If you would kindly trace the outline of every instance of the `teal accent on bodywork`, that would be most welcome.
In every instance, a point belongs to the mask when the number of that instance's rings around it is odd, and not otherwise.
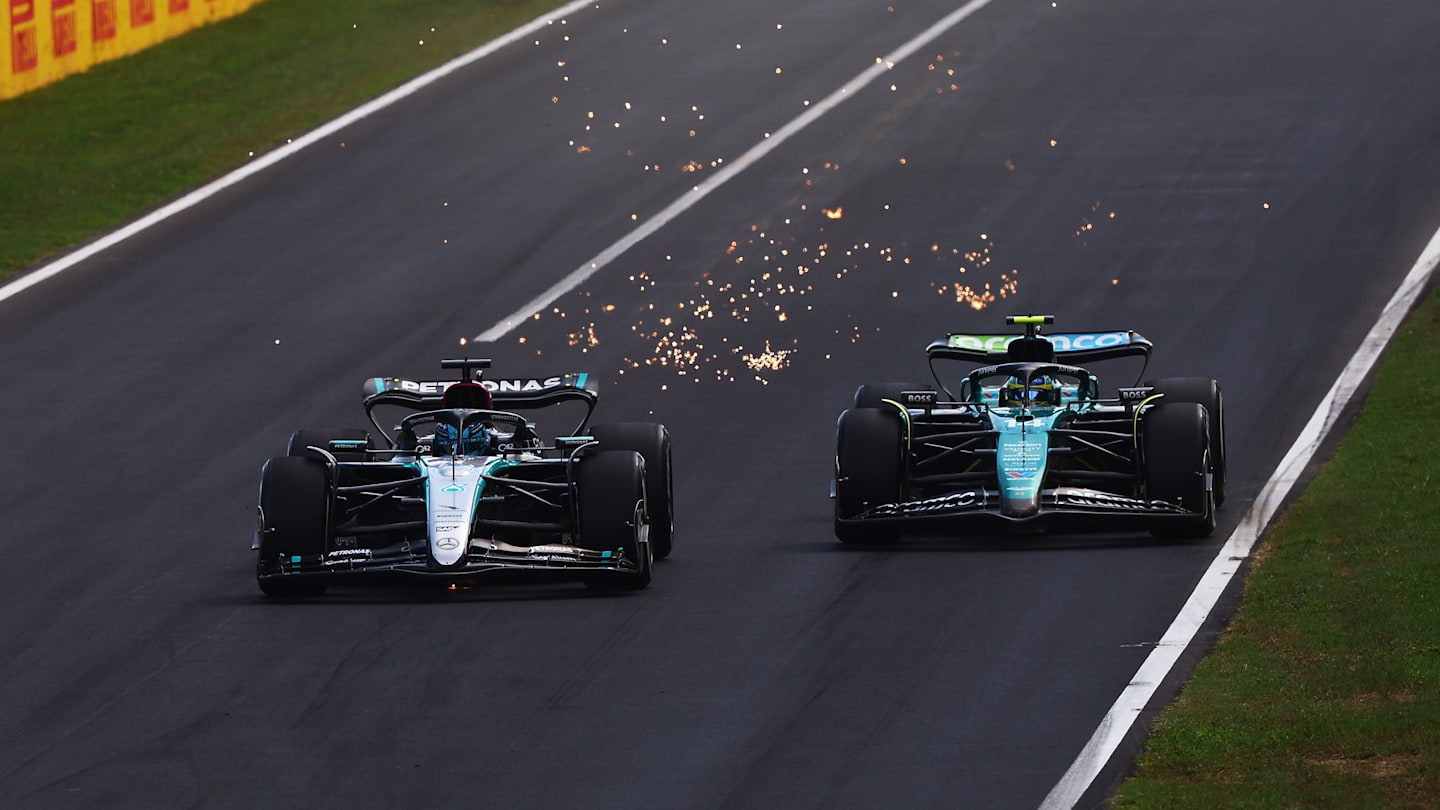
[[[580,389],[584,389],[586,382],[588,378],[588,373],[580,373],[578,377],[576,382],[575,387]]]
[[[1015,502],[1031,501],[1037,497],[1047,471],[1049,445],[1049,432],[1058,420],[1068,413],[1065,409],[1033,409],[1023,412],[1017,408],[1005,408],[990,411],[991,422],[997,432],[996,465],[999,486],[1003,500]]]

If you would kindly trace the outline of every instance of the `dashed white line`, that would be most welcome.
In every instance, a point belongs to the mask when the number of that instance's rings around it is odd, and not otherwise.
[[[582,264],[569,274],[473,339],[482,342],[500,340],[519,325],[589,279],[609,264],[699,202],[862,89],[979,10],[994,0],[972,0],[946,16],[888,55],[882,58],[821,101],[808,107],[805,112],[762,140],[745,153],[598,254]]]

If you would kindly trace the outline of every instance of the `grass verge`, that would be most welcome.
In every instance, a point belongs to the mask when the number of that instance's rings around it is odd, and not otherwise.
[[[1359,415],[1323,471],[1265,536],[1235,619],[1172,706],[1161,714],[1134,776],[1121,787],[1115,808],[1434,808],[1440,805],[1440,486],[1434,462],[1440,452],[1440,296],[1432,292],[1396,336]]]
[[[262,153],[442,63],[563,4],[563,0],[344,0],[266,0],[247,12],[0,104],[0,280],[32,267],[60,251],[125,224]]]

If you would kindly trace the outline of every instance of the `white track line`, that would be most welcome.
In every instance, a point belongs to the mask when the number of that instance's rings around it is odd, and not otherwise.
[[[1266,527],[1339,418],[1428,283],[1440,261],[1440,231],[1436,232],[1381,314],[1378,319],[1224,546],[1218,553],[1168,630],[1119,696],[1068,771],[1040,805],[1041,810],[1062,810],[1075,806],[1100,773],[1186,648],[1190,645]]]
[[[345,127],[388,107],[460,69],[543,29],[555,20],[595,4],[595,0],[575,0],[458,57],[351,111],[234,171],[55,261],[0,287],[0,302],[53,277],[143,231],[203,201],[225,189],[271,166]]]
[[[630,232],[496,324],[472,339],[483,342],[500,340],[516,327],[586,281],[606,266],[761,159],[904,60],[939,37],[994,0],[971,0],[868,68],[817,104],[811,105],[805,112],[759,142],[748,151]]]

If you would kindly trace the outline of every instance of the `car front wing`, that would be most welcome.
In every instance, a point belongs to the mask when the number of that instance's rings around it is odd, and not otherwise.
[[[262,579],[289,577],[387,576],[448,581],[467,580],[501,572],[543,572],[581,574],[596,571],[612,571],[618,573],[639,573],[642,569],[638,557],[606,550],[602,551],[561,543],[521,546],[478,537],[471,541],[469,553],[454,565],[439,565],[432,559],[425,542],[404,541],[382,548],[350,547],[335,548],[320,555],[282,555],[277,570],[261,575]]]
[[[995,528],[1022,528],[1091,529],[1142,528],[1167,519],[1192,519],[1198,514],[1176,504],[1160,500],[1147,500],[1088,488],[1066,486],[1042,490],[1038,509],[1031,514],[1021,515],[1008,514],[1001,508],[1002,498],[1000,491],[988,489],[965,489],[938,496],[871,506],[854,517],[836,519],[841,523],[923,523],[988,526]]]

